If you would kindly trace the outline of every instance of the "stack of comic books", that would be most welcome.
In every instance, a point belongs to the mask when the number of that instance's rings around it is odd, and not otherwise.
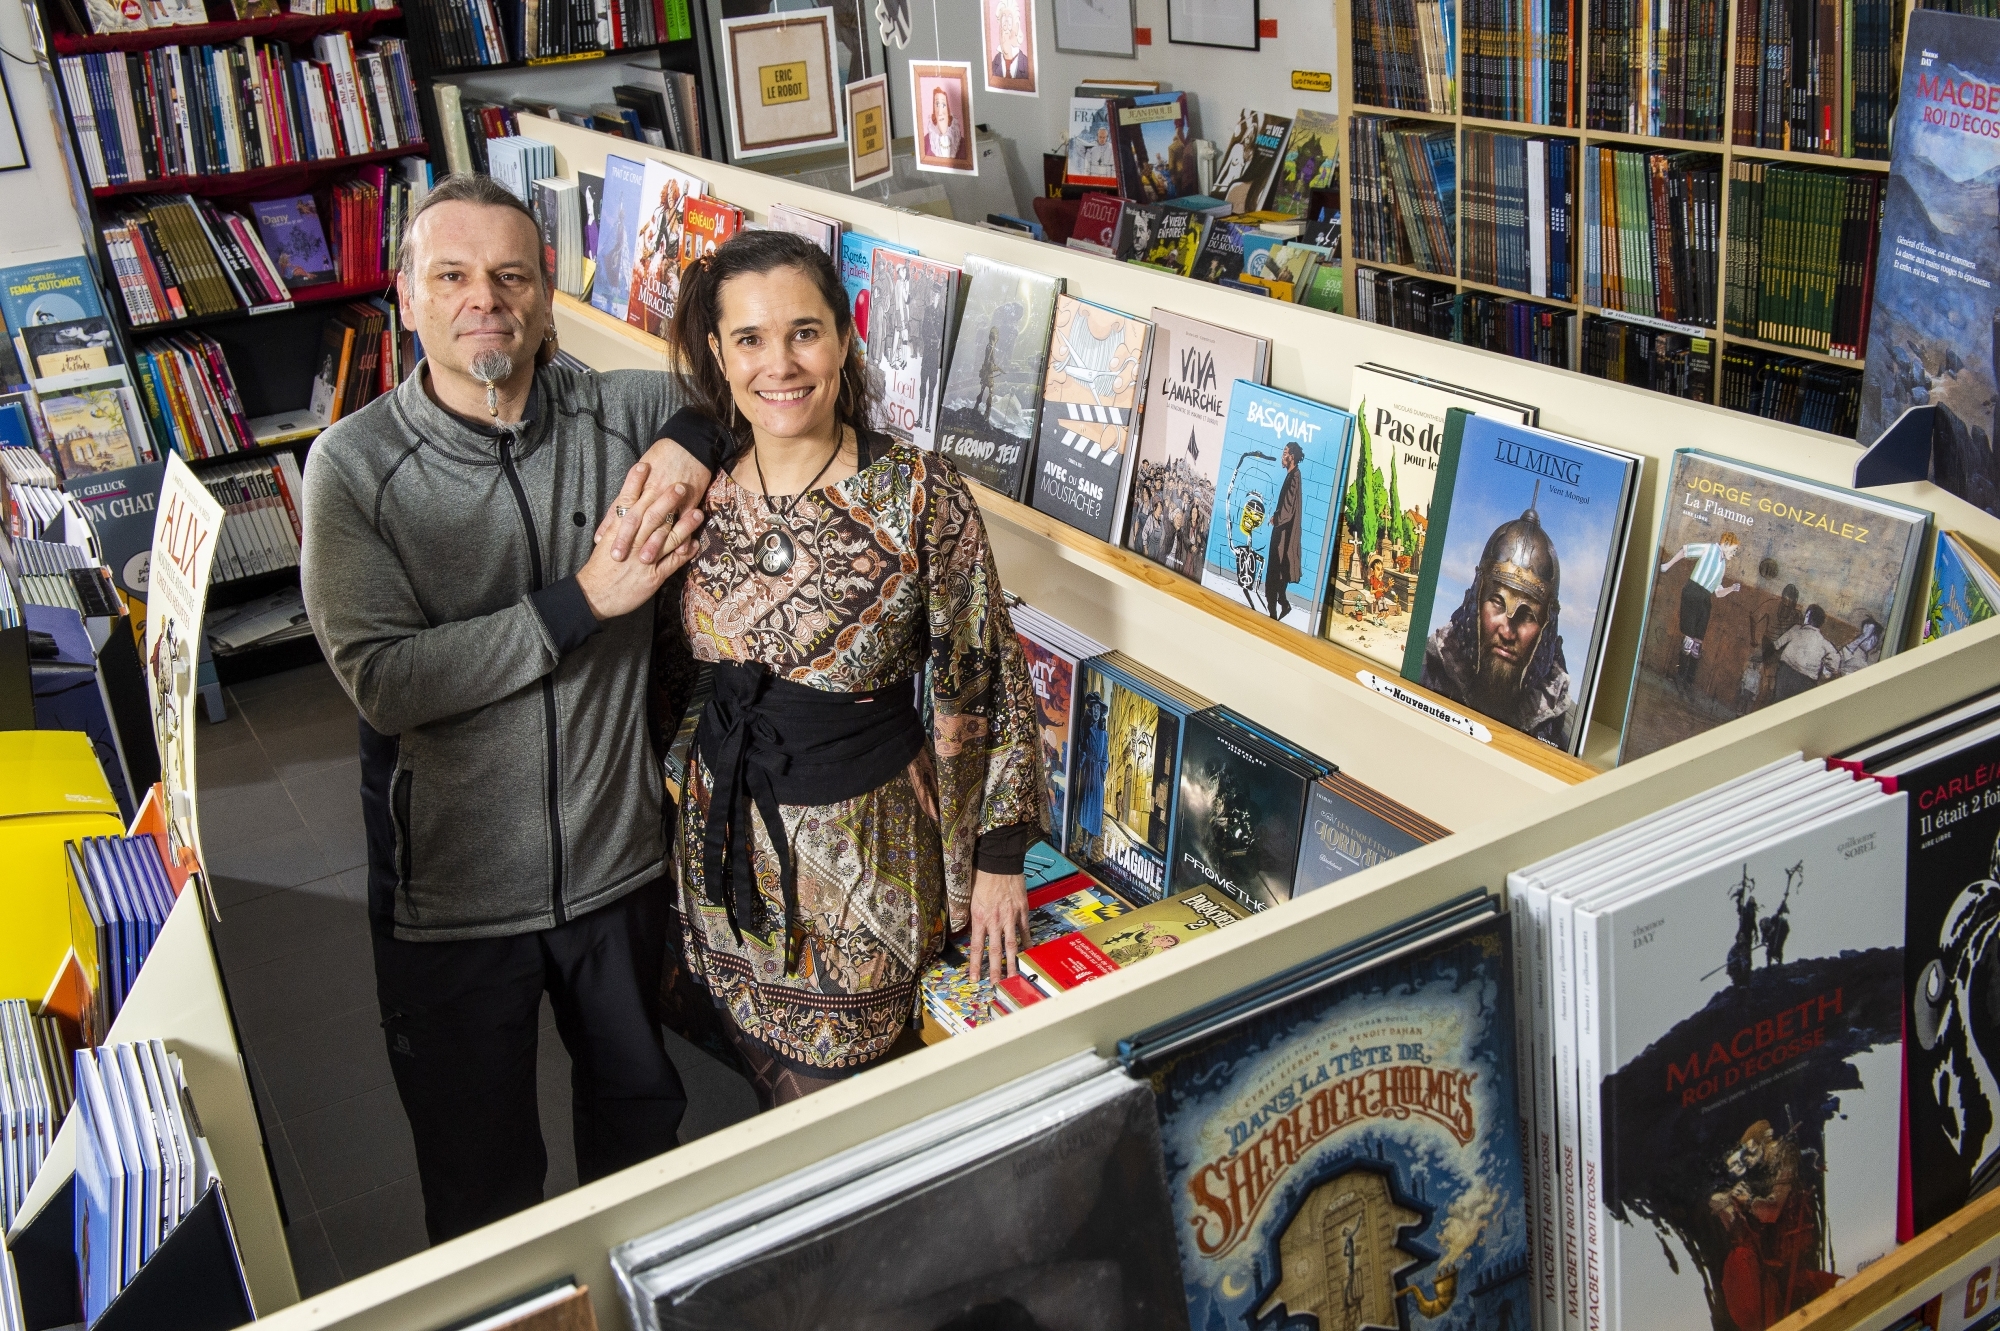
[[[1450,830],[1338,770],[1315,782],[1310,796],[1293,887],[1294,896],[1318,889],[1450,834]]]
[[[70,1085],[66,1071],[68,1054],[53,1018],[35,1018],[25,1000],[0,1000],[0,1234],[12,1226],[62,1124],[70,1102]]]
[[[1249,917],[1252,911],[1229,894],[1210,888],[1199,888],[1123,913],[1109,914],[1100,922],[1061,935],[1028,949],[1021,957],[1019,972],[1002,978],[995,987],[994,1000],[1000,1008],[1011,1012],[1163,953],[1198,936],[1211,934]]]
[[[1541,1326],[1562,1325],[1581,1315],[1624,1330],[1772,1325],[1895,1247],[1904,1017],[1904,884],[1912,801],[1846,769],[1792,756],[1521,870],[1508,876],[1515,945],[1524,962],[1514,996],[1525,1077],[1520,1112],[1531,1121],[1531,1218]],[[1910,1033],[1921,1042],[1932,1028],[1913,1007]],[[1938,1012],[1960,1001],[1942,984]]]
[[[1042,752],[1049,796],[1050,823],[1057,845],[1067,845],[1069,778],[1078,735],[1077,672],[1084,660],[1104,654],[1104,646],[1052,616],[1010,596],[1009,611],[1015,632],[1021,642],[1035,695],[1042,738]]]
[[[1079,713],[1066,807],[1065,851],[1126,896],[1138,902],[1155,902],[1168,894],[1168,872],[1185,724],[1191,715],[1213,704],[1115,650],[1083,662],[1074,704]]]
[[[1169,883],[1173,892],[1218,888],[1254,912],[1292,899],[1304,831],[1317,782],[1339,770],[1334,764],[1266,730],[1233,709],[1218,704],[1188,719],[1179,785],[1175,840]]]
[[[85,1044],[101,1042],[129,993],[152,946],[174,905],[174,895],[155,841],[142,837],[89,837],[65,843],[72,945],[90,995],[83,1014]]]
[[[1121,1041],[1119,1059],[1154,1098],[1192,1328],[1264,1326],[1527,1328],[1531,1296],[1507,930],[1493,898],[1474,892]]]
[[[800,1309],[838,1309],[840,1325],[877,1327],[1008,1326],[1142,1327],[1186,1331],[1189,1326],[1151,1092],[1096,1055],[1087,1052],[967,1100],[612,1250],[611,1263],[633,1325],[646,1331],[788,1324]]]

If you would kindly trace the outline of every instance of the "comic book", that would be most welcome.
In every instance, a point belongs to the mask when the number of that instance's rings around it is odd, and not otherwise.
[[[1117,183],[1120,194],[1130,201],[1150,204],[1198,193],[1198,180],[1186,93],[1172,92],[1117,99],[1110,104],[1117,128],[1115,138]]]
[[[1239,113],[1235,133],[1223,149],[1212,180],[1210,194],[1224,198],[1240,183],[1246,194],[1238,211],[1251,212],[1262,209],[1291,125],[1291,117],[1257,112],[1246,108]]]
[[[1248,718],[1219,705],[1194,715],[1187,723],[1178,793],[1170,886],[1175,892],[1201,887],[1221,889],[1256,911],[1292,899],[1302,838],[1315,783],[1337,769],[1325,760],[1267,735]]]
[[[1294,896],[1317,889],[1450,834],[1449,830],[1343,773],[1335,772],[1314,783],[1293,886]]]
[[[1100,539],[1114,542],[1122,530],[1130,489],[1133,446],[1144,401],[1152,347],[1152,322],[1064,295],[1057,296],[1055,323],[1043,389],[1044,400],[1030,494],[1032,506]]]
[[[934,447],[940,391],[951,343],[961,269],[954,266],[880,246],[873,253],[866,356],[871,373],[878,376],[877,427],[897,438],[929,450]]]
[[[596,266],[590,297],[591,306],[620,320],[626,319],[635,251],[642,212],[644,165],[612,154],[606,160],[596,248],[592,251]]]
[[[1047,362],[1056,300],[1064,280],[968,253],[964,264],[966,297],[939,418],[938,447],[963,473],[1013,500],[1022,498],[1040,418],[1041,390]]]
[[[1078,711],[1065,844],[1067,853],[1135,902],[1157,901],[1166,894],[1184,727],[1188,717],[1211,703],[1184,690],[1168,688],[1121,653],[1113,652],[1085,660],[1080,670],[1075,706]]]
[[[1301,109],[1292,120],[1283,155],[1273,174],[1265,204],[1269,211],[1292,217],[1302,216],[1307,210],[1312,190],[1331,188],[1337,182],[1340,147],[1340,128],[1336,115]]]
[[[1017,603],[1010,607],[1011,620],[1022,646],[1036,701],[1050,804],[1050,825],[1059,844],[1066,838],[1068,825],[1067,791],[1078,713],[1074,703],[1077,671],[1084,660],[1105,652],[1102,645],[1030,606]]]
[[[1270,340],[1155,308],[1151,382],[1138,445],[1133,492],[1124,535],[1125,546],[1190,578],[1200,577],[1227,428],[1230,386],[1239,378],[1265,384],[1269,375]]]
[[[702,196],[705,182],[649,158],[644,167],[637,215],[640,219],[633,244],[626,322],[664,339],[672,320],[679,292],[682,232],[687,201]]]
[[[1951,531],[1940,531],[1935,544],[1930,589],[1921,641],[1925,642],[1992,617],[2000,603],[2000,580],[1960,535]]]
[[[743,229],[744,216],[741,209],[718,200],[701,197],[690,199],[685,203],[679,265],[682,271],[714,251],[716,247]]]

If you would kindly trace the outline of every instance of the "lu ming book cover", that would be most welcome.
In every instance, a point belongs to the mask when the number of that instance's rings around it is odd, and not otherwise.
[[[1492,919],[1386,960],[1207,1036],[1152,1071],[1191,1327],[1201,1331],[1295,1328],[1382,1328],[1433,1331],[1528,1331],[1532,1298],[1516,1091],[1509,947],[1506,922]]]
[[[1769,1326],[1893,1249],[1901,1114],[1903,798],[1877,795],[1651,891],[1579,915],[1580,993],[1579,1039],[1585,1048],[1580,1090],[1597,1101],[1599,1169],[1585,1177],[1602,1185],[1585,1225],[1601,1215],[1603,1324],[1627,1331],[1674,1331],[1707,1325],[1718,1331]]]

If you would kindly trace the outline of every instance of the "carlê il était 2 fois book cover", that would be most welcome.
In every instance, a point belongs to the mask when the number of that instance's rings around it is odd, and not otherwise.
[[[1203,1331],[1321,1328],[1445,1331],[1529,1331],[1532,1300],[1519,1123],[1515,1100],[1512,994],[1506,924],[1490,916],[1469,928],[1368,966],[1209,1035],[1151,1069],[1192,1329]]]

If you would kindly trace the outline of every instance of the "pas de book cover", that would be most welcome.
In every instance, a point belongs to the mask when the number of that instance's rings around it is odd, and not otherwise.
[[[1912,405],[1940,407],[1932,464],[1935,481],[1990,513],[2000,513],[2000,464],[1993,451],[2000,436],[2000,176],[2000,142],[1991,136],[1992,119],[1983,99],[2000,79],[2000,27],[1988,19],[1921,9],[1911,13],[1883,212],[1856,440],[1870,446]]]
[[[643,211],[644,165],[612,154],[606,160],[596,247],[593,251],[596,267],[590,299],[591,306],[622,321],[626,318],[637,238]]]
[[[1587,729],[1641,467],[1638,457],[1453,408],[1449,414],[1403,665],[1404,677],[1565,752],[1577,752]]]
[[[1584,1175],[1585,1234],[1601,1233],[1599,1294],[1605,1325],[1636,1331],[1768,1327],[1894,1248],[1902,1089],[1904,798],[1877,795],[1766,839],[1730,859],[1579,916],[1579,1034],[1586,1062],[1578,1089],[1598,1101],[1582,1147],[1602,1162]]]
[[[1991,1015],[1991,995],[2000,967],[2000,783],[2000,740],[1986,726],[1947,752],[1894,780],[1908,802],[1904,988],[1909,1015],[1906,1041],[1909,1173],[1914,1232],[1923,1232],[2000,1184],[2000,1031]]]
[[[1309,634],[1319,631],[1328,563],[1354,419],[1346,410],[1239,379],[1231,386],[1229,416],[1217,478],[1217,504],[1210,526],[1201,581],[1209,588]]]
[[[1058,296],[1031,487],[1032,506],[1100,539],[1112,543],[1121,533],[1129,491],[1130,461],[1146,391],[1152,347],[1152,322],[1064,295]]]
[[[1437,1328],[1443,1331],[1527,1331],[1531,1300],[1519,1121],[1515,1106],[1512,989],[1506,925],[1492,919],[1308,991],[1204,1038],[1151,1071],[1192,1328]]]
[[[1157,308],[1152,311],[1154,328],[1151,382],[1146,395],[1147,409],[1140,433],[1125,541],[1127,547],[1185,576],[1200,578],[1228,422],[1230,387],[1238,378],[1261,384],[1268,380],[1269,340]]]
[[[1066,843],[1069,853],[1136,901],[1156,901],[1167,893],[1169,854],[1184,721],[1192,711],[1145,683],[1121,664],[1117,652],[1084,661],[1078,676],[1076,729]]]
[[[945,388],[937,436],[939,449],[964,473],[1013,500],[1022,498],[1041,413],[1041,391],[1048,357],[1056,299],[1064,280],[968,253],[965,259],[965,303]]]
[[[1512,410],[1433,381],[1421,381],[1381,367],[1361,365],[1354,373],[1349,406],[1357,421],[1355,454],[1345,488],[1324,633],[1330,640],[1400,671],[1406,657],[1410,619],[1421,571],[1448,411],[1454,407],[1517,424],[1528,424],[1525,410]]]
[[[960,270],[954,266],[878,246],[873,254],[867,358],[872,373],[879,375],[878,427],[895,437],[926,449],[934,448],[938,404],[956,309]]]
[[[1652,551],[1652,583],[1627,712],[1620,761],[1636,758],[1865,667],[1900,649],[1911,590],[1929,516],[1925,511],[1695,450],[1679,450],[1667,472],[1658,547]]]

